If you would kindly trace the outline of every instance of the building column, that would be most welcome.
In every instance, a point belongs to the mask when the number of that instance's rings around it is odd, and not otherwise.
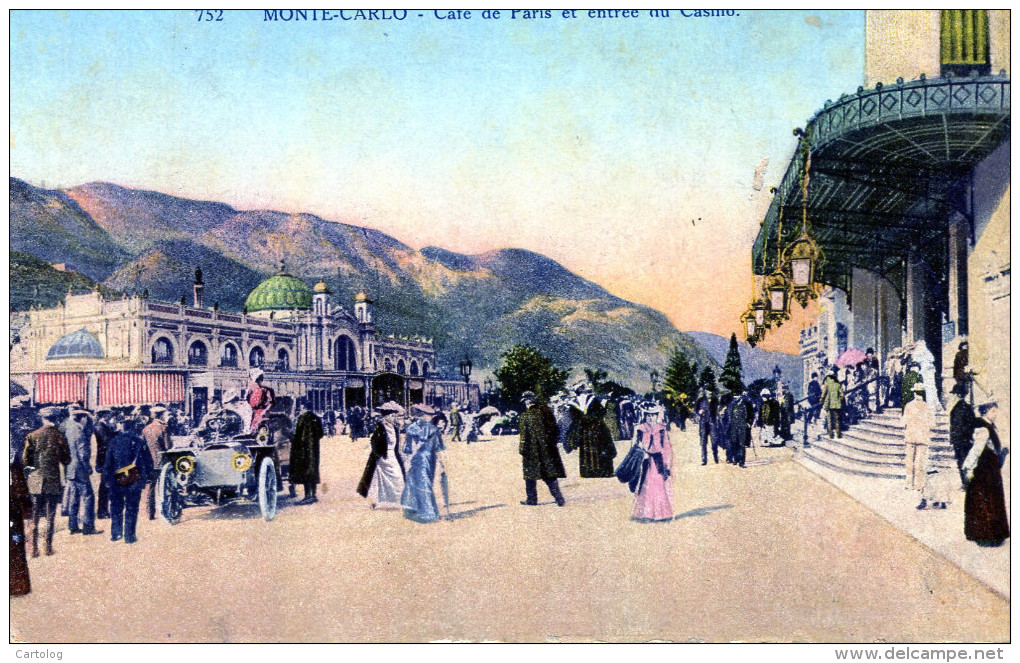
[[[968,277],[967,268],[969,224],[962,216],[957,214],[949,223],[949,254],[947,263],[949,268],[949,320],[955,323],[957,337],[968,335]]]
[[[924,323],[923,308],[923,294],[920,289],[921,283],[919,267],[915,253],[909,252],[906,261],[906,324],[905,337],[902,341],[904,345],[910,344],[923,335]]]

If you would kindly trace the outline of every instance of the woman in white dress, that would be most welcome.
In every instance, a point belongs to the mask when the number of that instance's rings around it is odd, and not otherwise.
[[[404,414],[404,408],[394,402],[390,401],[381,406],[378,410],[382,417],[371,437],[371,451],[357,491],[363,497],[371,499],[373,508],[390,509],[402,509],[401,497],[404,490],[405,470],[403,459],[400,454],[400,436],[399,417]]]

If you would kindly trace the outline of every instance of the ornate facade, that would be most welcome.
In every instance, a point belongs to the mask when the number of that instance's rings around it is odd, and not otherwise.
[[[155,301],[141,296],[106,301],[99,292],[69,296],[56,308],[30,311],[11,349],[11,377],[27,389],[37,403],[85,400],[90,406],[112,406],[151,402],[180,403],[191,413],[202,409],[228,389],[246,389],[249,369],[264,369],[267,382],[283,395],[309,397],[317,410],[375,405],[385,399],[406,403],[426,401],[446,406],[450,401],[477,402],[477,386],[433,378],[437,359],[430,340],[380,336],[373,322],[372,302],[364,291],[357,295],[352,310],[332,303],[329,289],[323,281],[311,288],[281,267],[279,273],[265,280],[248,295],[243,313],[230,313],[205,306],[201,269],[196,272],[193,305]]]

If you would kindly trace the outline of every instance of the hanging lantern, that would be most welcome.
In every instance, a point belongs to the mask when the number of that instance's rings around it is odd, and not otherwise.
[[[753,345],[756,341],[758,332],[755,317],[753,310],[749,307],[742,315],[740,319],[743,325],[744,325],[745,337],[749,343]]]
[[[822,256],[821,250],[805,230],[797,240],[787,248],[784,258],[784,262],[791,275],[791,282],[793,295],[802,306],[806,308],[809,298],[817,298],[815,283],[816,271]]]
[[[751,305],[751,311],[757,328],[763,330],[768,327],[768,321],[766,315],[768,304],[763,299],[759,297]]]
[[[768,314],[770,321],[776,322],[778,327],[784,320],[789,319],[789,310],[790,300],[789,295],[790,289],[789,280],[781,270],[777,269],[765,279],[765,290],[768,297]]]

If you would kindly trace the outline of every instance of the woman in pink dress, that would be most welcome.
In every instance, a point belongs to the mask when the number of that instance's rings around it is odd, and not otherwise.
[[[635,494],[635,503],[632,518],[641,521],[670,521],[673,517],[673,490],[671,478],[672,452],[665,425],[661,421],[662,406],[657,406],[644,410],[642,423],[636,428],[636,442],[645,453],[640,481]]]

